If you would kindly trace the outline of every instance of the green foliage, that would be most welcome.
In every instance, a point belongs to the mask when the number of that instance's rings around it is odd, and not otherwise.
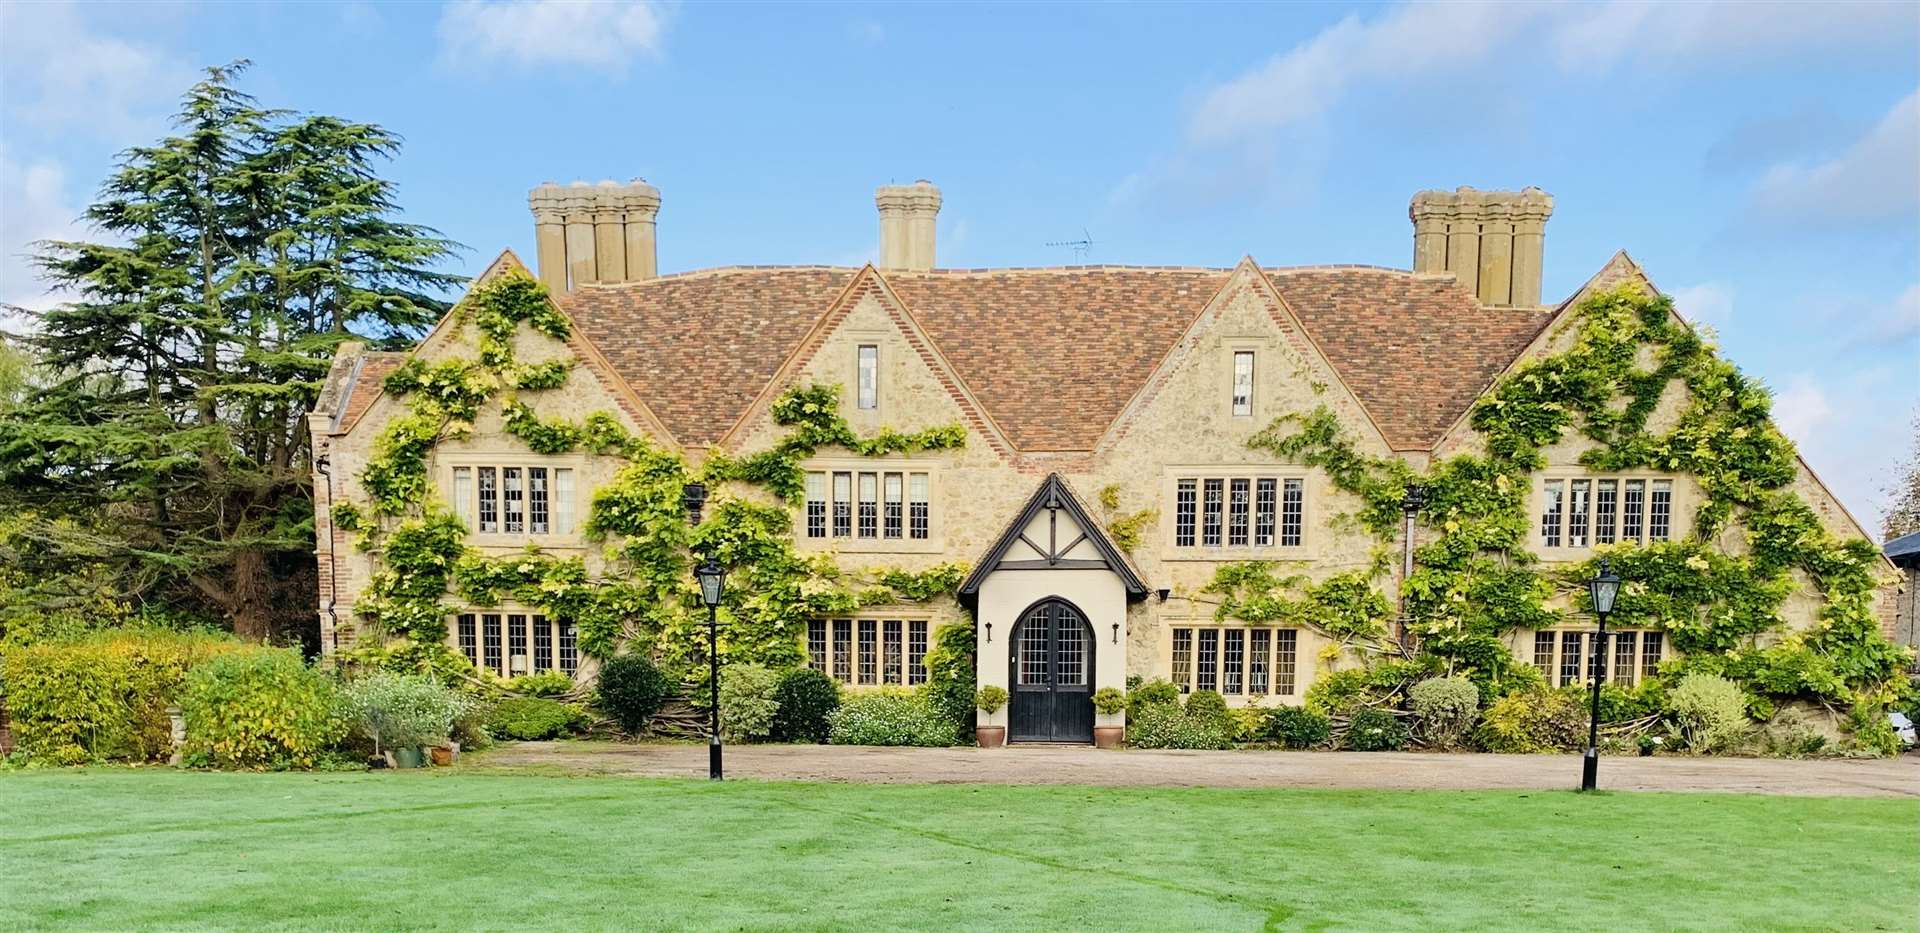
[[[1224,699],[1218,692],[1211,690],[1196,690],[1189,695],[1185,704],[1185,712],[1190,717],[1214,723],[1225,723],[1231,716],[1231,712]]]
[[[559,671],[547,671],[541,673],[517,676],[508,680],[503,686],[506,691],[523,696],[548,698],[561,696],[571,691],[574,685],[571,676]]]
[[[239,643],[224,635],[151,629],[125,629],[82,636],[76,640],[59,639],[7,646],[0,654],[0,693],[4,694],[18,751],[35,760],[67,765],[106,760],[151,761],[167,759],[172,747],[168,708],[180,704],[188,671],[212,657],[239,649]]]
[[[713,478],[742,480],[767,486],[777,497],[796,504],[804,494],[804,472],[799,465],[822,447],[840,446],[858,455],[871,457],[962,448],[967,440],[965,426],[955,423],[906,434],[886,427],[870,438],[860,438],[839,412],[840,386],[827,384],[812,384],[792,387],[773,402],[769,413],[776,424],[791,429],[770,449],[738,461],[725,461]]]
[[[1204,701],[1198,715],[1190,708],[1184,710],[1176,704],[1154,703],[1141,704],[1137,712],[1130,712],[1127,733],[1127,743],[1133,747],[1147,749],[1229,749],[1234,745],[1234,725],[1230,717],[1208,714]]]
[[[1286,748],[1299,750],[1322,746],[1329,741],[1331,734],[1331,724],[1327,717],[1302,707],[1280,706],[1267,711],[1264,725],[1260,733],[1261,738],[1280,743]]]
[[[1678,733],[1689,749],[1704,753],[1717,753],[1731,750],[1746,736],[1750,725],[1747,716],[1747,696],[1738,684],[1725,678],[1709,674],[1692,673],[1683,676],[1669,692],[1668,701]]]
[[[1538,676],[1511,656],[1503,641],[1513,630],[1547,628],[1560,617],[1548,604],[1560,590],[1593,574],[1589,564],[1570,568],[1558,579],[1539,570],[1526,545],[1530,525],[1526,502],[1532,474],[1546,463],[1541,451],[1575,430],[1598,445],[1581,462],[1597,471],[1649,470],[1693,475],[1705,497],[1689,540],[1602,549],[1629,582],[1616,621],[1668,629],[1687,666],[1724,674],[1772,699],[1885,702],[1898,692],[1897,675],[1910,654],[1881,637],[1872,611],[1879,558],[1870,541],[1837,539],[1790,487],[1798,472],[1793,446],[1771,423],[1767,391],[1726,362],[1673,315],[1670,300],[1626,287],[1593,296],[1574,309],[1577,330],[1569,350],[1524,364],[1502,379],[1472,408],[1471,424],[1486,440],[1486,454],[1451,456],[1417,477],[1400,460],[1360,454],[1329,408],[1282,416],[1248,444],[1285,459],[1323,468],[1338,487],[1362,499],[1361,524],[1384,542],[1394,540],[1406,485],[1417,481],[1429,489],[1420,521],[1437,534],[1417,552],[1419,567],[1401,591],[1422,652],[1472,680],[1487,698],[1535,687]],[[1824,600],[1817,627],[1760,649],[1761,635],[1782,627],[1781,604],[1798,586],[1796,572],[1810,579]],[[1671,430],[1656,434],[1646,427],[1664,389],[1678,379],[1688,396]],[[1738,522],[1744,532],[1730,547],[1718,535]],[[1651,348],[1652,366],[1642,369],[1642,351]]]
[[[1523,754],[1573,750],[1583,746],[1589,717],[1580,700],[1579,691],[1535,688],[1509,693],[1497,699],[1482,713],[1481,724],[1475,731],[1476,743],[1486,751]]]
[[[976,693],[975,700],[975,706],[981,711],[990,715],[997,712],[1005,706],[1009,699],[1008,692],[1003,688],[993,684],[989,684],[980,687]]]
[[[564,386],[574,367],[574,361],[569,358],[559,358],[536,364],[525,364],[514,369],[508,381],[510,386],[516,389],[530,391],[546,391]]]
[[[824,672],[810,668],[793,668],[782,673],[775,691],[777,710],[773,723],[773,737],[779,741],[825,743],[829,737],[829,716],[840,705],[840,689],[838,684]]]
[[[1096,711],[1104,715],[1115,715],[1127,710],[1127,696],[1123,691],[1112,687],[1104,687],[1095,691],[1091,698]]]
[[[777,694],[782,672],[757,664],[729,665],[722,673],[719,694],[723,733],[729,741],[742,742],[764,741],[771,737],[779,708]]]
[[[294,649],[256,648],[220,654],[189,670],[180,706],[186,721],[185,759],[191,764],[227,768],[312,768],[317,756],[344,735],[345,725],[335,714],[334,687],[326,677],[306,665]]]
[[[1371,572],[1351,571],[1335,574],[1317,585],[1303,575],[1281,577],[1274,574],[1275,562],[1251,561],[1219,565],[1213,578],[1201,591],[1222,596],[1215,613],[1216,619],[1313,627],[1343,642],[1358,640],[1372,643],[1386,636],[1386,623],[1391,617],[1392,607],[1386,597],[1370,585]],[[1296,599],[1288,596],[1289,591],[1300,594]]]
[[[928,681],[924,688],[929,702],[939,715],[953,726],[956,735],[967,736],[973,733],[975,721],[977,632],[971,622],[958,622],[938,627],[933,634],[933,645],[924,662],[928,670]]]
[[[957,592],[966,575],[967,569],[965,564],[956,562],[939,564],[923,571],[915,572],[898,569],[884,570],[879,577],[879,584],[892,591],[892,598],[900,601],[923,602],[943,596],[951,596]]]
[[[596,705],[626,733],[636,735],[644,732],[654,715],[673,688],[671,681],[648,659],[639,655],[627,654],[609,658],[602,665],[597,682]]]
[[[1110,540],[1123,552],[1131,553],[1139,546],[1145,531],[1159,515],[1156,509],[1148,508],[1129,513],[1120,510],[1119,484],[1110,484],[1099,489],[1097,498],[1106,516],[1105,526]]]
[[[1435,672],[1431,658],[1408,661],[1393,660],[1377,661],[1366,667],[1323,672],[1309,687],[1303,700],[1307,708],[1326,715],[1345,714],[1361,706],[1397,705],[1399,699],[1414,682]]]
[[[1408,737],[1406,727],[1388,710],[1372,707],[1365,707],[1355,710],[1343,739],[1344,748],[1355,751],[1396,751],[1404,748]]]
[[[956,733],[950,720],[935,709],[924,692],[905,692],[895,688],[849,694],[828,717],[831,743],[837,745],[904,746],[947,746],[955,743]]]
[[[438,271],[456,248],[430,229],[404,222],[382,164],[399,153],[399,138],[375,125],[262,107],[234,85],[246,62],[211,69],[182,96],[173,135],[124,150],[84,217],[99,240],[36,243],[34,260],[47,285],[73,298],[29,314],[20,328],[37,363],[36,392],[0,412],[0,512],[15,521],[0,534],[5,563],[41,581],[69,583],[15,594],[53,609],[74,586],[104,586],[116,599],[225,620],[245,639],[315,631],[310,570],[314,543],[308,415],[337,346],[350,338],[406,342],[445,311],[440,295],[461,279]]]
[[[1478,717],[1479,692],[1471,680],[1457,677],[1437,677],[1423,680],[1413,685],[1408,694],[1408,705],[1414,716],[1420,738],[1430,746],[1444,748],[1453,746],[1468,734]]]
[[[360,735],[373,742],[376,751],[394,748],[414,748],[441,744],[448,740],[455,722],[469,711],[472,702],[430,677],[376,670],[341,687],[337,709],[345,721]]]
[[[496,738],[520,741],[543,741],[567,736],[585,727],[590,721],[586,713],[577,706],[549,699],[533,697],[517,697],[500,700],[487,714],[486,729]]]
[[[544,285],[524,274],[501,275],[473,290],[461,307],[462,312],[468,314],[480,334],[478,345],[481,363],[496,371],[505,370],[513,361],[511,342],[518,325],[525,322],[535,332],[557,341],[563,341],[570,335],[570,325],[553,304]]]
[[[1139,716],[1147,706],[1179,706],[1181,699],[1179,688],[1170,681],[1163,678],[1156,678],[1140,684],[1129,691],[1127,695],[1127,712],[1130,720]]]

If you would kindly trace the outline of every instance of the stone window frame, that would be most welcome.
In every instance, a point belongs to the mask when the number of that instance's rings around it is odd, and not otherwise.
[[[932,648],[932,634],[939,622],[922,611],[894,612],[885,607],[871,607],[855,613],[835,614],[809,619],[803,636],[804,666],[821,671],[844,688],[855,690],[913,687],[927,683],[929,674],[924,660]],[[847,654],[843,663],[837,652],[843,633]],[[865,649],[869,643],[873,647],[870,660]]]
[[[577,677],[586,657],[578,646],[577,626],[553,617],[547,610],[510,602],[492,606],[461,606],[449,613],[446,644],[454,653],[471,661],[477,670],[488,671],[502,678],[554,671]],[[511,617],[526,616],[525,646],[528,660],[526,671],[514,671]],[[500,659],[497,665],[487,663],[485,618],[490,616],[499,618],[498,648]],[[547,657],[545,667],[536,666],[536,652],[544,647]],[[547,636],[545,645],[540,642],[542,634]],[[572,670],[567,669],[569,651]]]
[[[1540,671],[1550,687],[1587,686],[1592,642],[1597,632],[1594,626],[1564,625],[1519,633],[1515,643],[1515,656]],[[1653,674],[1658,664],[1674,659],[1677,655],[1665,630],[1651,627],[1608,628],[1607,654],[1602,665],[1603,683],[1632,687]],[[1615,676],[1623,634],[1633,636],[1633,671],[1624,682]],[[1577,645],[1578,656],[1572,659],[1573,667],[1569,668],[1567,650],[1569,644]]]
[[[833,473],[852,473],[852,489],[855,501],[853,535],[836,538],[832,533],[832,506],[827,509],[827,536],[809,538],[806,523],[807,507],[804,501],[798,507],[794,529],[794,542],[801,551],[821,552],[895,554],[935,554],[944,552],[944,510],[941,499],[942,467],[940,461],[900,457],[815,457],[801,462],[801,468],[804,474],[824,473],[830,496]],[[860,473],[876,474],[876,486],[879,491],[876,536],[871,538],[859,537],[858,492]],[[886,477],[887,473],[902,473],[902,537],[886,538]],[[912,539],[913,521],[911,496],[912,484],[911,475],[918,473],[927,476],[927,538]]]
[[[591,500],[586,457],[577,454],[546,456],[521,451],[498,454],[463,452],[436,456],[433,471],[436,492],[455,514],[467,522],[469,544],[480,547],[522,547],[531,543],[550,549],[585,550],[584,528],[588,517],[586,509]],[[472,470],[474,495],[478,496],[478,469],[484,467],[509,468],[545,468],[549,470],[549,502],[550,518],[560,498],[552,470],[571,470],[573,477],[571,504],[572,531],[563,533],[551,531],[541,534],[479,531],[477,505],[470,518],[463,515],[453,493],[457,467]],[[500,515],[500,526],[504,529],[506,516]]]
[[[1313,470],[1303,466],[1280,464],[1254,464],[1232,465],[1213,464],[1201,466],[1171,466],[1164,468],[1159,501],[1164,503],[1160,525],[1161,561],[1234,561],[1254,559],[1308,560],[1317,541],[1313,532],[1321,525]],[[1220,545],[1205,545],[1205,490],[1195,489],[1194,544],[1179,544],[1179,482],[1190,479],[1200,481],[1221,480],[1223,493]],[[1273,544],[1255,545],[1252,530],[1258,526],[1258,480],[1275,480]],[[1231,545],[1232,481],[1236,479],[1249,480],[1248,539],[1246,545]],[[1282,544],[1287,480],[1300,482],[1301,506],[1300,542],[1296,544]]]
[[[1577,468],[1547,469],[1535,474],[1529,497],[1529,543],[1547,560],[1582,560],[1591,555],[1598,545],[1597,519],[1600,482],[1617,482],[1619,491],[1615,504],[1614,537],[1608,546],[1628,541],[1621,533],[1626,526],[1626,482],[1640,481],[1645,483],[1645,501],[1642,507],[1639,544],[1681,540],[1691,532],[1691,509],[1694,490],[1681,476],[1650,471],[1628,471],[1613,473],[1588,472]],[[1671,495],[1668,507],[1668,530],[1664,539],[1650,537],[1653,506],[1653,486],[1654,482],[1670,482]],[[1572,491],[1575,482],[1589,482],[1588,490],[1585,543],[1577,546],[1570,543],[1573,524]],[[1560,534],[1557,543],[1550,544],[1545,526],[1549,483],[1559,483],[1562,493],[1558,519]]]
[[[1312,638],[1307,627],[1295,625],[1225,622],[1206,617],[1165,619],[1160,626],[1160,648],[1155,676],[1164,676],[1176,685],[1184,696],[1200,689],[1212,689],[1233,706],[1269,701],[1285,703],[1303,701],[1313,671]],[[1203,686],[1200,676],[1203,632],[1213,633],[1211,654],[1215,673],[1211,686]],[[1254,693],[1252,688],[1260,679],[1255,663],[1255,631],[1266,632],[1265,691]],[[1230,652],[1237,651],[1239,659],[1238,693],[1227,693],[1226,688],[1235,683],[1226,667]],[[1291,672],[1282,670],[1281,661],[1284,639],[1280,632],[1292,632]],[[1228,632],[1240,634],[1238,648],[1231,647]],[[1187,668],[1184,681],[1178,668],[1183,660]]]

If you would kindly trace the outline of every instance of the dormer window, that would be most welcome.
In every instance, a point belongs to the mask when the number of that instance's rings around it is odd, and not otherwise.
[[[869,410],[877,408],[878,352],[878,345],[860,345],[857,350],[857,390],[856,405],[858,409]]]
[[[1236,351],[1233,355],[1233,375],[1231,401],[1232,414],[1237,417],[1253,415],[1253,386],[1255,353],[1251,351]]]

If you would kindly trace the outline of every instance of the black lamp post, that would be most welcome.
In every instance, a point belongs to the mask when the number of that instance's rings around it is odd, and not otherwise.
[[[1613,609],[1622,579],[1612,571],[1609,561],[1603,557],[1597,575],[1589,581],[1592,609],[1599,622],[1588,669],[1592,693],[1589,740],[1583,759],[1582,791],[1594,791],[1597,786],[1597,732],[1600,713],[1601,673],[1606,647],[1606,622]]]
[[[717,650],[717,609],[722,599],[726,569],[710,556],[706,556],[693,572],[699,582],[701,602],[707,607],[709,615],[708,627],[710,670],[710,780],[722,780],[722,742],[720,728],[718,688],[719,684],[719,664]]]

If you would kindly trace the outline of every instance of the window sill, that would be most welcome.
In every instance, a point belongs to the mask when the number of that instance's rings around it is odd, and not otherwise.
[[[944,549],[943,542],[937,539],[909,539],[813,538],[801,537],[796,539],[798,549],[807,552],[833,552],[845,554],[919,554],[942,553]]]
[[[1279,560],[1306,560],[1312,557],[1304,544],[1289,546],[1257,547],[1167,547],[1158,558],[1163,562],[1186,561],[1199,562],[1239,561],[1260,559]]]
[[[482,548],[525,550],[530,544],[544,551],[581,551],[587,548],[586,542],[578,536],[533,536],[525,535],[469,533],[465,543]]]

